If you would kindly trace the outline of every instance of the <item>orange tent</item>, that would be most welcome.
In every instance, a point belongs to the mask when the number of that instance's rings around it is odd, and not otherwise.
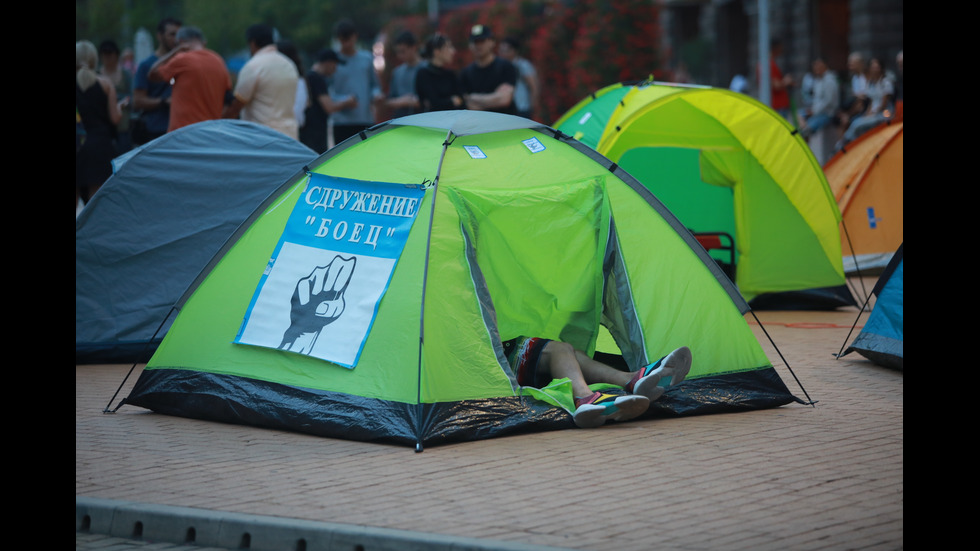
[[[883,268],[894,252],[903,242],[903,121],[899,120],[880,125],[865,133],[831,158],[823,168],[842,215],[841,237],[845,271],[852,272]]]

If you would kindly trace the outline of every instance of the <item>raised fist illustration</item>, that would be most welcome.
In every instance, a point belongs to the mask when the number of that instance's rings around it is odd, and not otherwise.
[[[325,266],[318,266],[307,276],[302,278],[297,282],[291,301],[290,326],[285,332],[279,348],[305,354],[309,354],[321,332],[331,323],[337,320],[343,313],[345,306],[344,294],[351,279],[356,263],[356,257],[344,258],[337,255]]]

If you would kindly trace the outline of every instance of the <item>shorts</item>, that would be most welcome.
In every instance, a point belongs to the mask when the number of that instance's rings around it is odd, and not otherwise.
[[[519,385],[542,388],[550,383],[551,379],[550,370],[544,369],[537,369],[541,353],[545,346],[552,340],[541,338],[527,337],[523,336],[503,342],[504,351],[509,363],[514,371]]]

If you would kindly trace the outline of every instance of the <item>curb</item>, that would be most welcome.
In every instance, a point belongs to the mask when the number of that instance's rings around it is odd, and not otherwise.
[[[564,548],[533,545],[505,541],[470,538],[367,526],[342,524],[191,508],[76,496],[76,531],[130,539],[256,551],[300,551],[317,549],[409,551],[568,551]]]

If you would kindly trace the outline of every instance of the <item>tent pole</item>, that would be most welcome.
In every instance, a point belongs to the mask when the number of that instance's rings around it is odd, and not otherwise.
[[[427,234],[426,249],[421,293],[419,342],[417,368],[417,398],[416,453],[423,451],[422,436],[422,425],[421,372],[423,357],[425,308],[432,231],[434,219],[434,213],[441,171],[448,147],[453,142],[451,129],[447,134],[434,179],[430,186],[433,190],[430,208],[430,216]]]
[[[844,221],[841,221],[841,226],[844,231],[844,234],[852,254],[852,258],[854,259],[856,273],[858,274],[858,279],[861,286],[862,295],[868,298],[868,294],[864,285],[863,278],[861,275],[861,270],[858,264],[857,255],[852,243]]]
[[[111,398],[102,413],[114,413],[125,404],[125,399],[121,400],[119,404],[113,409],[110,412],[110,407],[112,403],[116,398],[129,377],[135,369],[138,362],[134,362],[130,369]],[[149,346],[149,343],[153,341],[159,333],[166,322],[177,308],[173,305],[171,309],[150,338],[145,344],[142,352],[145,353]]]
[[[794,378],[806,397],[809,405],[815,406],[816,402],[811,399],[801,382],[775,343],[762,323],[755,314],[754,310],[750,310],[753,317],[762,329],[768,339]]]

